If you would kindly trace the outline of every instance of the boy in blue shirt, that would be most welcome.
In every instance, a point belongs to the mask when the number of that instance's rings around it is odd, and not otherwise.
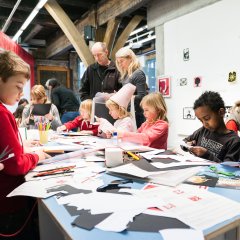
[[[196,117],[202,122],[203,126],[197,130],[191,135],[184,139],[187,144],[191,146],[189,151],[195,155],[215,162],[232,161],[240,161],[240,139],[237,134],[233,131],[227,129],[224,121],[225,107],[224,102],[219,93],[210,91],[205,91],[194,103],[194,109]]]

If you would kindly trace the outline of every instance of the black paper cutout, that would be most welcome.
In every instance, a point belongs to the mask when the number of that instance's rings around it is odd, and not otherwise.
[[[167,229],[178,228],[185,229],[189,229],[190,227],[181,221],[175,218],[166,217],[162,216],[151,215],[147,214],[140,214],[134,218],[134,221],[129,223],[127,229],[127,230],[131,231],[150,232],[159,232],[160,230]]]

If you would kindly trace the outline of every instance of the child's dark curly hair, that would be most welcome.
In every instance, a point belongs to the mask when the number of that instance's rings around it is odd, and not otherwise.
[[[223,100],[219,93],[217,92],[209,91],[207,91],[203,93],[194,103],[193,110],[197,109],[198,107],[207,106],[214,112],[218,112],[220,108],[221,108],[225,109],[225,105]]]

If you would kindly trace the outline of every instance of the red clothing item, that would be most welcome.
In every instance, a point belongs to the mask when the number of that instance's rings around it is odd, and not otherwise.
[[[96,136],[98,133],[98,125],[91,124],[90,121],[84,120],[83,120],[81,116],[76,117],[73,121],[70,121],[64,124],[66,126],[67,130],[70,130],[75,128],[79,128],[81,130],[79,131],[87,130],[92,131],[94,136]]]
[[[14,157],[10,158],[3,162],[4,168],[0,173],[0,214],[4,213],[8,213],[16,211],[24,207],[25,201],[25,197],[17,197],[5,198],[11,191],[24,182],[24,176],[27,172],[35,167],[39,159],[38,155],[34,154],[23,153],[23,146],[19,143],[20,136],[14,116],[7,109],[1,102],[0,104],[0,124],[1,128],[0,147],[0,153],[2,153],[7,146],[9,150],[11,149],[10,153],[14,153]]]
[[[145,122],[142,124],[140,128],[138,128],[137,133],[133,132],[124,132],[122,139],[124,141],[139,143],[143,145],[159,149],[167,149],[168,128],[169,128],[168,124],[166,121],[160,120],[155,121],[157,122],[150,124],[152,123]]]
[[[227,129],[235,131],[237,134],[238,132],[238,126],[234,120],[229,120],[226,124]]]

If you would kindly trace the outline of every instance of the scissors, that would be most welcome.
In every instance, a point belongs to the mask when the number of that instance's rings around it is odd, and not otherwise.
[[[117,179],[119,180],[114,180],[107,184],[99,187],[97,188],[97,192],[105,192],[109,190],[124,188],[128,188],[130,187],[124,186],[119,186],[119,185],[128,183],[132,183],[133,181],[129,179],[130,180],[125,180]]]

